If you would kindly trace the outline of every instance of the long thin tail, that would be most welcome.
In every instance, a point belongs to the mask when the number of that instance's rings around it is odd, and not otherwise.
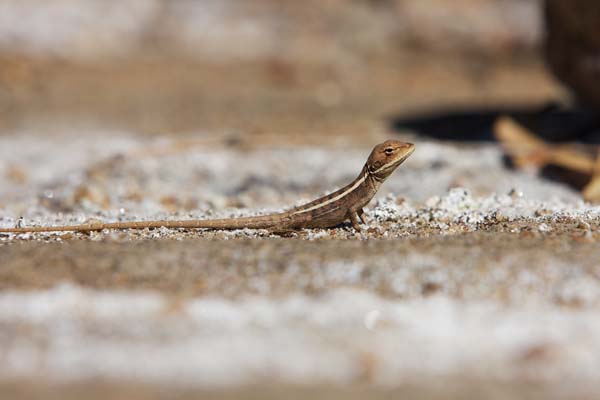
[[[262,216],[225,219],[201,220],[178,220],[140,221],[124,222],[104,223],[98,222],[76,225],[37,227],[0,228],[0,233],[22,233],[45,232],[60,232],[64,231],[77,232],[83,232],[100,231],[106,229],[113,229],[117,230],[126,229],[135,229],[158,228],[162,227],[171,228],[206,229],[240,229],[244,228],[257,229],[262,229],[276,226],[281,221],[281,217],[274,214]]]

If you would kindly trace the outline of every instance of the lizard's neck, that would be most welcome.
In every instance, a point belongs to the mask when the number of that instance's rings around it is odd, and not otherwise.
[[[378,189],[379,189],[383,182],[383,180],[379,179],[370,173],[369,172],[369,165],[365,164],[361,172],[361,176],[365,176],[365,183],[368,187],[373,189],[374,193],[373,192],[373,196]]]
[[[369,173],[369,167],[366,163],[361,172],[361,176],[366,176],[363,184],[368,194],[369,200],[374,197],[377,192],[381,186],[384,180],[381,180]]]

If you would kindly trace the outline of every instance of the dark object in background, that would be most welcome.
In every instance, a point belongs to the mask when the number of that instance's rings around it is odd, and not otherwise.
[[[493,123],[500,116],[507,114],[543,139],[551,142],[560,141],[576,141],[586,143],[600,143],[600,0],[545,0],[545,15],[546,29],[545,52],[548,65],[552,72],[568,87],[572,90],[582,109],[562,109],[554,106],[538,108],[506,107],[491,109],[438,110],[434,112],[414,117],[395,117],[392,121],[392,127],[396,129],[409,129],[424,135],[443,140],[484,141],[494,140],[492,129]]]
[[[571,89],[582,104],[600,115],[600,0],[545,0],[545,15],[547,35],[545,44],[546,58],[553,73]]]

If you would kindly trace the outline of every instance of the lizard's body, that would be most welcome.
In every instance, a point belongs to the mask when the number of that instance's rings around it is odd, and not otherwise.
[[[47,227],[34,227],[0,228],[0,233],[50,232],[59,231],[75,231],[82,232],[109,229],[137,229],[165,227],[170,228],[223,229],[268,229],[276,231],[296,230],[306,228],[326,228],[339,225],[349,219],[355,229],[360,230],[360,221],[365,222],[363,216],[363,208],[372,199],[383,182],[414,150],[414,145],[394,140],[389,140],[376,146],[369,157],[359,176],[348,185],[332,193],[310,202],[283,212],[261,216],[209,220],[147,221],[104,223],[93,223],[78,225]]]

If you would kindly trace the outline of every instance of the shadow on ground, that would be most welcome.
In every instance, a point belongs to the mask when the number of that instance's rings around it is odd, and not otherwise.
[[[584,109],[578,108],[566,108],[556,104],[549,104],[540,106],[508,106],[493,108],[471,107],[437,109],[418,114],[392,116],[390,122],[391,129],[397,131],[410,129],[420,135],[441,140],[449,140],[474,142],[483,141],[494,141],[493,126],[496,119],[501,116],[510,116],[547,141],[556,142],[573,141],[596,144],[600,144],[600,117]]]

